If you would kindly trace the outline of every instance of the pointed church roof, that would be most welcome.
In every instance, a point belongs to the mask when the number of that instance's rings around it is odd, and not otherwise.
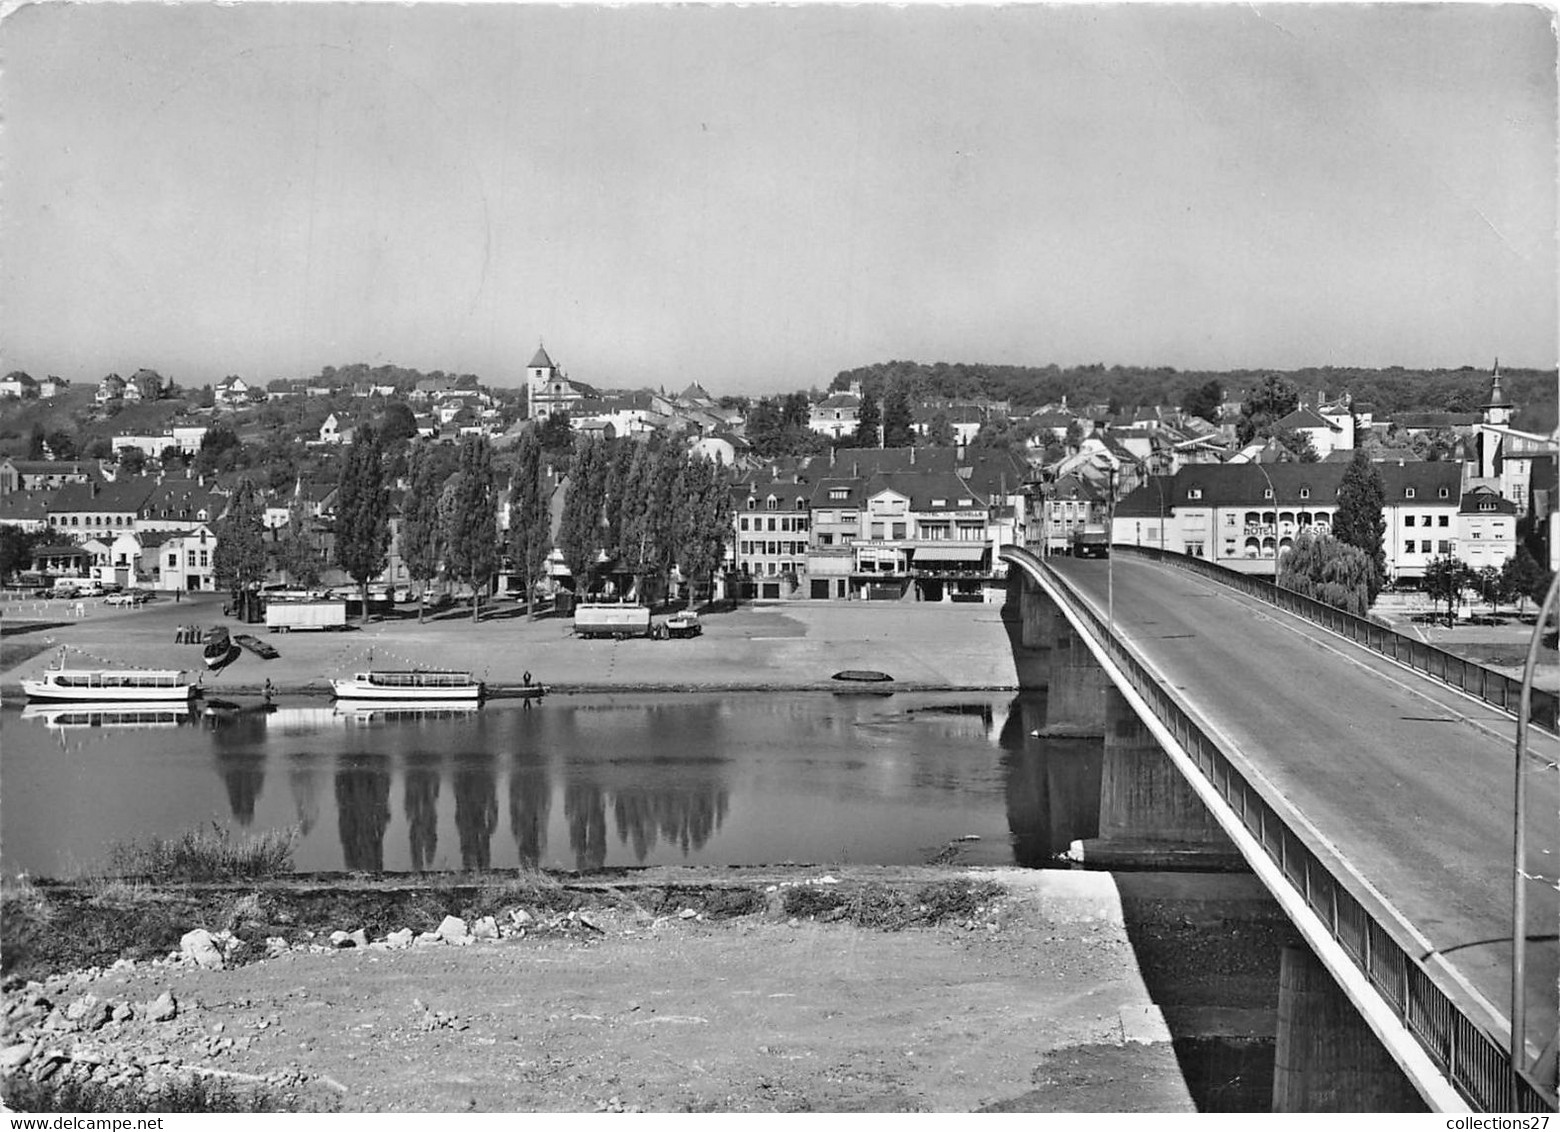
[[[1500,374],[1497,360],[1493,373],[1490,397],[1484,408],[1491,408],[1512,407],[1512,403],[1506,399],[1500,384]]]
[[[528,368],[545,368],[550,369],[555,368],[553,363],[543,346],[539,343],[538,349],[528,365]]]

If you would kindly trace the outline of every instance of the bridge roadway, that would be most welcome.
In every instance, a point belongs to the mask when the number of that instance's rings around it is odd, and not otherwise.
[[[1348,867],[1423,936],[1463,985],[1485,1002],[1504,1030],[1510,1013],[1511,978],[1514,720],[1510,716],[1304,621],[1199,575],[1127,556],[1112,561],[1115,631],[1293,806]],[[1529,1041],[1541,1044],[1556,1031],[1560,901],[1552,882],[1528,885],[1527,1008]],[[1560,739],[1529,730],[1534,771],[1528,775],[1528,872],[1553,878],[1560,870],[1560,774],[1539,768],[1560,758]],[[1107,612],[1107,562],[1052,558],[1048,563],[1090,598],[1102,618]],[[1440,980],[1453,999],[1467,999]]]

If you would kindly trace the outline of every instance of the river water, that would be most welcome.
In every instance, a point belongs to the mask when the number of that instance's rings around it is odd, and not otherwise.
[[[271,713],[126,725],[110,716],[82,718],[8,708],[0,713],[0,854],[5,872],[64,877],[102,864],[109,844],[216,825],[237,833],[299,829],[294,865],[301,871],[405,871],[534,867],[581,870],[642,865],[917,864],[954,851],[964,864],[1045,866],[1072,840],[1096,835],[1101,754],[1099,741],[1043,740],[1044,694],[942,693],[876,695],[781,693],[553,696],[533,705],[501,700],[470,711],[360,714],[306,698],[283,702]]]

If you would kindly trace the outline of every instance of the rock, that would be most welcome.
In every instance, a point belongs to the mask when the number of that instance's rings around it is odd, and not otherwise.
[[[331,933],[330,940],[332,946],[339,948],[346,948],[359,946],[352,933],[340,930]]]
[[[471,928],[471,935],[477,939],[495,939],[499,938],[498,926],[494,917],[490,916],[485,916],[475,921]]]
[[[839,880],[831,875],[826,875],[817,879],[816,883],[823,885],[836,885],[840,883]]]
[[[443,920],[434,934],[445,941],[454,943],[467,939],[469,935],[469,930],[464,920],[454,916],[446,916]]]
[[[442,945],[445,941],[443,937],[437,932],[421,932],[416,937],[415,942],[420,945]]]
[[[415,937],[413,931],[407,928],[389,933],[385,941],[391,948],[400,948],[409,947]]]
[[[212,934],[204,929],[194,929],[180,938],[180,953],[204,969],[221,969],[224,965],[223,953],[216,943]]]
[[[22,1042],[7,1047],[0,1051],[0,1074],[9,1074],[22,1068],[31,1059],[35,1045],[31,1042]]]
[[[534,918],[529,912],[524,909],[515,909],[510,911],[509,916],[512,925],[516,927],[524,927],[534,923]]]
[[[679,912],[679,918],[686,920],[693,919],[698,913],[690,907],[686,907]]]
[[[178,1006],[171,990],[165,990],[159,997],[149,1004],[146,1010],[146,1017],[149,1022],[164,1022],[173,1020],[177,1016]]]
[[[132,1020],[134,1016],[134,1012],[133,1008],[130,1004],[121,1002],[114,1005],[112,1012],[112,1021],[121,1022]]]

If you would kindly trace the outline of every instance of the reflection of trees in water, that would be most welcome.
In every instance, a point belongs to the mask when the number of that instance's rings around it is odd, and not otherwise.
[[[463,870],[485,870],[491,867],[491,837],[498,824],[498,810],[496,790],[496,776],[491,765],[467,763],[456,770],[454,786],[455,796],[455,817],[460,844]]]
[[[1016,697],[999,737],[1008,822],[1013,841],[1015,863],[1025,867],[1040,867],[1050,863],[1075,840],[1097,836],[1102,746],[1100,740],[1044,738],[1031,734],[1045,725],[1044,698],[1020,695]]]
[[[338,814],[338,828],[346,869],[354,871],[383,872],[383,839],[390,817],[390,774],[379,761],[343,765],[336,772],[334,785]]]
[[[511,829],[518,851],[520,868],[538,868],[546,850],[546,834],[549,817],[551,788],[545,766],[515,766],[511,771],[509,781],[509,812]]]
[[[265,759],[265,729],[262,717],[240,717],[229,720],[220,720],[212,730],[212,743],[218,770],[224,782],[232,815],[240,826],[247,828],[253,821],[256,802],[263,789]]]
[[[566,787],[564,794],[564,811],[569,830],[570,847],[575,857],[577,870],[584,871],[601,868],[605,862],[607,845],[604,792],[595,784],[570,782]]]
[[[637,861],[642,862],[657,843],[657,834],[680,848],[685,857],[691,849],[701,849],[724,820],[728,804],[728,794],[725,789],[711,786],[697,789],[666,789],[632,788],[615,792],[613,798],[615,824],[620,841],[631,845]]]
[[[290,791],[293,798],[295,817],[301,833],[305,838],[317,823],[319,815],[319,782],[320,772],[316,761],[326,756],[308,752],[293,754],[289,759],[288,778]]]
[[[409,829],[410,868],[415,871],[425,871],[434,867],[437,844],[437,801],[440,789],[439,756],[425,753],[415,753],[408,757],[404,778],[404,806]]]

